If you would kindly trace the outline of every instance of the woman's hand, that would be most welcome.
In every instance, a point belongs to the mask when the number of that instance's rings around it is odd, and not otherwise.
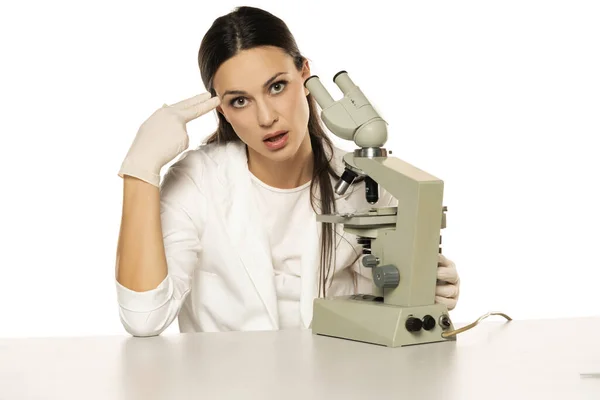
[[[436,303],[445,304],[449,311],[455,308],[458,300],[460,290],[460,279],[454,262],[450,260],[440,253],[438,263],[437,276],[438,282],[436,287],[435,298]]]
[[[220,98],[212,97],[208,91],[204,93],[182,101],[170,106],[166,104],[157,110],[141,125],[133,142],[119,170],[119,176],[130,175],[158,187],[160,180],[160,172],[161,168],[185,150],[189,144],[189,139],[186,128],[187,123],[209,112],[220,104]]]

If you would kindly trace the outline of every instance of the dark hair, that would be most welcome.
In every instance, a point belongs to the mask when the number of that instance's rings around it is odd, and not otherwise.
[[[295,66],[300,71],[306,58],[300,53],[296,41],[286,25],[281,19],[266,11],[252,7],[236,7],[232,12],[216,19],[202,40],[198,55],[198,61],[202,79],[205,86],[214,95],[213,78],[220,65],[241,51],[261,46],[275,46],[285,51],[294,61]],[[328,214],[336,211],[334,192],[331,177],[339,180],[339,176],[331,165],[334,150],[332,142],[323,129],[314,98],[310,93],[307,97],[309,108],[308,130],[314,157],[314,166],[311,187],[311,206],[315,209],[316,198],[315,193],[315,184],[320,188],[320,205],[321,213]],[[322,223],[321,252],[319,274],[319,293],[326,297],[325,284],[329,278],[335,255],[333,248],[335,231],[331,223]],[[209,143],[222,143],[240,140],[233,128],[221,113],[216,113],[219,119],[217,130],[204,142]]]

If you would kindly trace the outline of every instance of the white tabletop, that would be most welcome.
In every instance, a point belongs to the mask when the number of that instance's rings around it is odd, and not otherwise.
[[[84,338],[0,339],[0,400],[37,399],[53,400],[178,399],[362,399],[521,399],[600,399],[600,377],[581,377],[581,373],[600,373],[600,318],[505,322],[501,321],[486,320],[474,328],[458,335],[458,341],[399,348],[392,348],[312,335],[311,331],[243,332],[188,334],[141,338],[118,336]]]

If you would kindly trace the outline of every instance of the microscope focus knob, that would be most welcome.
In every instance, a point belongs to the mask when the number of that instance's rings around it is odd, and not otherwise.
[[[414,317],[409,317],[406,321],[405,325],[406,329],[410,332],[417,332],[421,330],[423,326],[423,323],[421,319]]]
[[[400,278],[399,271],[395,266],[391,265],[384,265],[373,269],[373,280],[376,286],[380,288],[393,288],[398,286]]]
[[[436,325],[436,320],[430,315],[425,315],[427,316],[423,317],[423,329],[424,329],[428,331],[433,329]]]
[[[367,268],[375,268],[379,263],[379,261],[377,257],[371,254],[370,254],[363,256],[362,262],[363,266]]]

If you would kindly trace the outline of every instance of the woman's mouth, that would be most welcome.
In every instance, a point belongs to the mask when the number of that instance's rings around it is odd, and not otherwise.
[[[283,147],[287,142],[289,137],[288,132],[289,131],[286,131],[279,134],[266,139],[263,141],[267,147],[271,150],[277,150]]]

